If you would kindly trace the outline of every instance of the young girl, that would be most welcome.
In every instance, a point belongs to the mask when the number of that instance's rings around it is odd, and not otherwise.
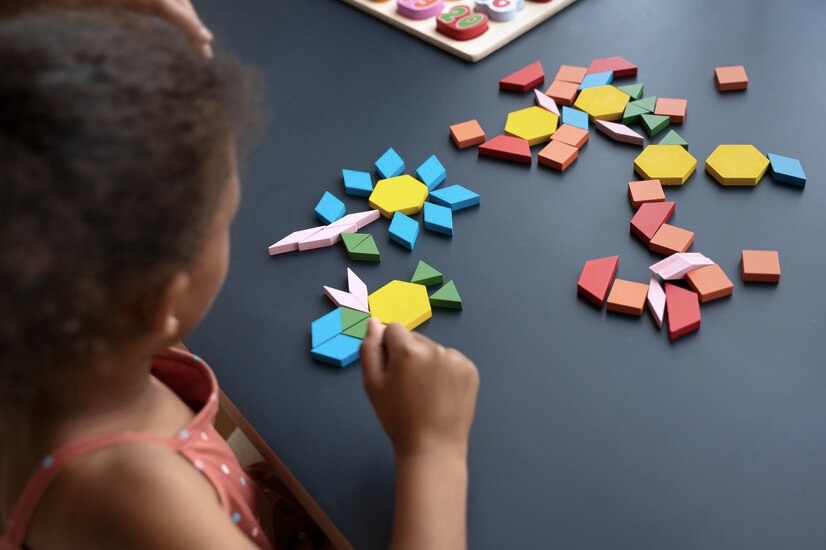
[[[217,407],[217,385],[210,369],[197,357],[169,348],[199,324],[223,283],[228,261],[229,228],[240,198],[235,149],[249,134],[255,117],[250,72],[225,56],[198,56],[180,35],[161,21],[137,15],[86,11],[27,15],[0,23],[0,410],[0,548],[63,548],[269,548],[267,513],[256,500],[256,489],[212,426]],[[478,385],[478,371],[463,355],[401,328],[372,321],[361,350],[365,390],[394,446],[396,462],[396,505],[391,545],[395,548],[464,548],[467,478],[467,445]]]

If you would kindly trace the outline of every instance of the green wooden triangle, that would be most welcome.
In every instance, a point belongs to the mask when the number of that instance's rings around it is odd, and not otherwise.
[[[642,114],[647,114],[650,112],[643,108],[633,104],[629,103],[625,108],[622,120],[623,124],[627,124],[637,122]]]
[[[649,136],[653,136],[665,129],[670,123],[670,117],[665,115],[643,114],[641,117],[642,124]]]
[[[425,262],[420,260],[412,277],[411,282],[428,286],[443,283],[443,274]]]
[[[354,337],[359,339],[363,339],[366,335],[368,325],[369,317],[342,331],[343,334]]]
[[[628,95],[634,100],[638,100],[643,97],[644,89],[644,84],[640,83],[638,84],[630,85],[618,87],[618,91],[619,90]]]
[[[343,242],[348,251],[351,252],[361,244],[369,237],[371,237],[371,234],[357,233],[342,233],[341,236]]]
[[[341,323],[342,329],[347,329],[363,321],[366,321],[370,317],[369,313],[360,311],[345,307],[341,307]]]
[[[659,143],[661,145],[679,145],[688,151],[688,144],[676,131],[672,129],[666,135]]]
[[[655,96],[652,96],[631,102],[630,104],[640,107],[644,109],[650,113],[653,113],[656,107],[657,97]]]
[[[354,260],[369,261],[380,262],[380,253],[377,247],[374,239],[371,234],[367,234],[367,238],[352,250],[349,250],[349,257]]]
[[[456,288],[455,283],[451,280],[430,296],[429,299],[431,306],[452,309],[462,309],[462,300]]]

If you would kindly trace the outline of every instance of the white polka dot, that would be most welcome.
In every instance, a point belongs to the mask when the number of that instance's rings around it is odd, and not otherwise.
[[[186,429],[182,429],[179,433],[179,437],[182,439],[188,439],[190,435],[188,431]]]
[[[216,401],[217,399],[217,394],[213,393],[212,393],[209,398],[210,401]]]
[[[196,459],[193,463],[197,470],[203,470],[204,466],[204,464],[200,459]]]
[[[253,528],[251,532],[252,537],[258,537],[260,533],[260,532],[257,526]]]
[[[209,439],[208,434],[207,436],[206,432],[201,432],[200,434],[200,438],[204,441],[208,441]]]
[[[229,475],[230,473],[229,467],[225,464],[221,464],[220,468],[222,472],[226,475]]]
[[[242,486],[246,486],[247,482],[245,478],[245,476],[241,475],[239,479],[240,483]]]

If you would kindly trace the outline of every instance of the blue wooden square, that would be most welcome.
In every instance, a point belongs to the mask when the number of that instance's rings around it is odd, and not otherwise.
[[[768,153],[768,157],[770,161],[771,172],[772,178],[776,181],[802,187],[806,184],[806,177],[799,160],[785,156]]]
[[[328,225],[342,218],[346,212],[346,208],[343,202],[329,192],[325,192],[315,208],[315,213],[318,219]]]
[[[429,230],[453,237],[452,210],[447,207],[429,202],[425,202],[424,207],[424,227]]]
[[[446,179],[446,170],[435,155],[431,155],[422,165],[418,167],[416,171],[419,179],[432,191]]]
[[[383,178],[389,178],[401,175],[404,171],[406,165],[402,159],[391,146],[375,163],[375,167],[379,175]]]
[[[410,250],[413,250],[419,231],[419,225],[417,220],[411,218],[401,212],[395,212],[389,227],[389,235],[392,240]]]
[[[352,196],[369,197],[373,190],[373,182],[370,174],[366,172],[352,170],[346,169],[342,169],[342,175],[346,193]]]
[[[562,120],[563,124],[568,124],[585,130],[589,130],[588,122],[589,123],[588,114],[580,110],[565,106],[562,107]]]
[[[429,196],[429,200],[436,204],[449,207],[452,211],[456,211],[480,204],[480,195],[460,185],[453,185],[432,191]]]
[[[356,361],[359,357],[360,346],[362,341],[360,339],[343,334],[339,334],[316,347],[312,348],[311,353],[312,357],[317,360],[340,367],[344,367]]]
[[[613,71],[606,71],[604,72],[587,74],[583,79],[579,87],[580,90],[593,87],[608,85],[613,81]]]

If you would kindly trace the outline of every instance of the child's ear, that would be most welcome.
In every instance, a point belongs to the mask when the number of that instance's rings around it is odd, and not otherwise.
[[[152,320],[152,330],[160,339],[171,341],[178,341],[180,332],[180,310],[190,285],[190,278],[188,274],[182,271],[177,271],[168,281],[162,290],[156,311]]]

